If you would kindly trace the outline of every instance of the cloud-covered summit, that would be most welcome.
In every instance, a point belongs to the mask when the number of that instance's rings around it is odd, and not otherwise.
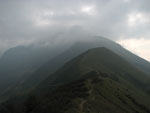
[[[52,41],[54,40],[53,36],[62,32],[66,32],[76,26],[86,31],[90,34],[101,35],[109,38],[116,41],[121,40],[133,39],[140,40],[138,39],[150,40],[149,35],[150,37],[150,31],[149,33],[150,25],[150,6],[149,8],[150,0],[1,0],[0,3],[0,46],[1,50],[7,48],[12,47],[17,45],[28,44],[41,40],[48,39]],[[74,40],[73,38],[69,37],[69,40]]]

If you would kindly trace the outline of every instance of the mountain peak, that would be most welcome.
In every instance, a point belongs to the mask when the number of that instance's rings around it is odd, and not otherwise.
[[[87,51],[76,57],[64,65],[46,80],[48,82],[44,82],[44,84],[46,83],[58,84],[62,83],[61,84],[70,82],[76,80],[86,77],[85,75],[90,72],[94,71],[100,73],[106,73],[112,77],[116,77],[116,73],[118,74],[117,78],[119,77],[123,77],[127,80],[131,82],[135,85],[139,85],[141,87],[142,85],[142,87],[149,82],[149,78],[146,76],[143,75],[145,74],[135,68],[129,63],[121,57],[115,53],[108,49],[104,47],[99,47],[101,48],[96,48],[90,49]]]

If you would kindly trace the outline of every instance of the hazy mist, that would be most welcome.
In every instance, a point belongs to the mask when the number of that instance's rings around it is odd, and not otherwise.
[[[150,2],[149,0],[60,0],[12,0],[14,1],[6,0],[1,0],[0,3],[0,53],[9,48],[14,47],[18,45],[26,45],[30,44],[41,45],[56,45],[71,42],[80,39],[86,39],[90,35],[97,35],[104,36],[110,39],[118,42],[122,44],[129,49],[147,59],[149,59],[150,54],[148,51],[150,40],[149,36],[150,34],[149,30],[150,28],[150,10],[149,6]],[[142,40],[142,45],[137,41]],[[133,44],[128,42],[133,41]]]

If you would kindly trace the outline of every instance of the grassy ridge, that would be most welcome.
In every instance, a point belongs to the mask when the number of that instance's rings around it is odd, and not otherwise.
[[[10,100],[4,104],[0,105],[0,113],[60,113],[118,113],[150,113],[150,107],[149,109],[150,101],[150,97],[147,90],[148,90],[150,78],[129,63],[125,60],[116,54],[105,48],[95,48],[88,51],[78,56],[67,63],[63,67],[58,70],[46,80],[39,85],[32,93],[32,95],[26,96],[24,95],[26,99],[21,99],[23,96],[18,97],[15,99]]]

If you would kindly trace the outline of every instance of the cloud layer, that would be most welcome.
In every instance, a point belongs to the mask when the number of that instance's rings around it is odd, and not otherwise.
[[[40,40],[44,40],[44,38],[48,39],[52,41],[54,40],[54,35],[73,29],[77,27],[83,29],[89,33],[97,35],[101,35],[109,38],[116,41],[120,40],[135,39],[139,39],[150,40],[149,35],[150,37],[150,10],[149,3],[150,5],[150,0],[1,0],[0,3],[0,46],[1,50],[7,48],[23,44],[29,44]],[[73,38],[72,38],[68,40],[73,40]]]

